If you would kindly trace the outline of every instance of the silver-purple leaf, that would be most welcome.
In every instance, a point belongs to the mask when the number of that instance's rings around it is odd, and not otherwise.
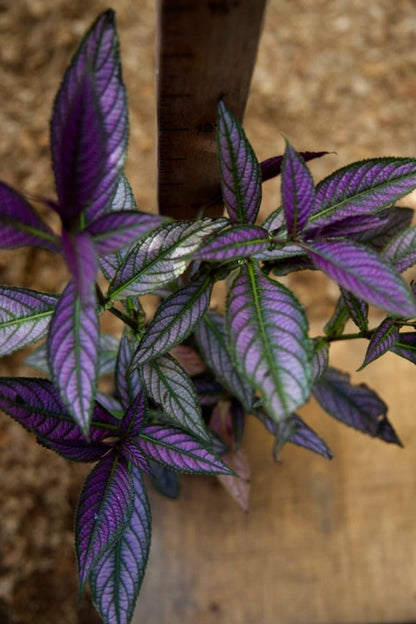
[[[0,286],[0,357],[9,354],[43,337],[46,332],[58,298],[54,295],[23,288]]]
[[[218,155],[220,168],[222,193],[226,208],[232,220],[242,223],[255,223],[261,201],[262,192],[261,185],[262,180],[260,166],[249,142],[241,125],[228,109],[222,100],[218,105],[217,138]]]
[[[375,213],[387,207],[416,188],[416,160],[409,158],[376,158],[353,163],[336,171],[322,181],[317,185],[315,206],[307,227],[325,226],[332,222],[348,217]]]
[[[414,225],[397,234],[386,246],[383,250],[383,256],[386,257],[397,271],[401,272],[411,267],[416,263],[416,225]]]
[[[151,230],[161,225],[163,221],[163,217],[132,210],[133,211],[116,211],[102,215],[87,226],[86,231],[93,239],[98,255],[106,255],[111,254],[123,247],[132,243]]]
[[[296,414],[292,414],[282,421],[276,422],[269,417],[263,410],[257,410],[254,415],[263,423],[267,430],[275,436],[276,440],[274,451],[275,458],[283,446],[288,442],[302,447],[325,457],[331,459],[333,455],[326,443]]]
[[[230,286],[227,301],[226,320],[230,347],[238,370],[243,374],[260,393],[266,409],[271,417],[278,421],[282,420],[309,398],[312,381],[312,344],[307,334],[308,329],[307,322],[303,309],[291,291],[263,275],[257,265],[247,263],[241,270]]]
[[[295,150],[286,139],[286,146],[282,166],[282,184],[281,188],[283,209],[285,214],[288,234],[291,238],[295,237],[298,232],[302,231],[308,220],[309,216],[313,210],[315,198],[315,189],[313,180],[310,172],[304,160]]]
[[[163,355],[142,365],[137,368],[146,393],[154,403],[162,409],[163,415],[175,424],[189,431],[194,435],[206,441],[210,440],[209,434],[202,418],[201,410],[191,379],[177,362],[171,356]]]
[[[204,275],[183,288],[175,292],[160,304],[153,319],[148,326],[140,342],[133,359],[133,366],[143,363],[169,351],[176,345],[184,340],[191,332],[208,308],[212,289],[212,281],[209,275]]]
[[[136,445],[134,441],[128,439],[123,441],[119,447],[119,451],[128,462],[133,466],[142,472],[151,475],[152,473],[151,467],[149,461],[143,454],[140,448]]]
[[[81,301],[76,291],[74,283],[70,282],[60,297],[51,321],[48,339],[48,357],[52,378],[60,393],[63,402],[83,431],[88,434],[89,424],[95,397],[98,362],[99,332],[97,308],[94,295],[86,303]]]
[[[398,340],[390,347],[390,351],[406,359],[415,364],[416,364],[416,332],[400,332],[399,335]]]
[[[161,463],[166,466],[182,472],[192,473],[231,474],[231,470],[207,447],[199,440],[180,429],[156,425],[151,425],[144,428],[136,442],[145,455],[150,459]]]
[[[275,210],[265,219],[261,225],[261,227],[265,229],[269,232],[274,235],[281,235],[283,239],[287,240],[287,231],[285,219],[285,215],[282,205]]]
[[[416,315],[416,301],[406,284],[394,268],[376,252],[357,243],[345,240],[336,240],[332,241],[308,242],[307,250],[315,265],[346,289],[358,297],[390,313],[405,317],[411,317]]]
[[[387,317],[378,327],[374,332],[370,339],[363,363],[358,370],[360,370],[389,350],[399,340],[399,331],[397,326],[391,318]]]
[[[201,355],[211,370],[224,387],[225,386],[229,392],[238,398],[249,412],[252,407],[254,399],[254,392],[249,382],[237,372],[231,357],[229,345],[227,343],[224,317],[218,313],[212,311],[208,311],[196,328],[195,335]]]
[[[0,182],[0,249],[11,249],[29,245],[38,246],[46,248],[53,251],[59,251],[60,247],[58,238],[52,231],[40,218],[29,203],[25,200],[23,196],[3,182]]]
[[[131,366],[133,355],[137,345],[136,339],[126,328],[121,338],[115,372],[115,387],[116,395],[120,400],[124,408],[127,409],[131,403],[138,394],[141,388],[141,383],[137,368]]]
[[[126,460],[116,452],[112,451],[100,460],[88,476],[80,494],[76,513],[75,532],[80,584],[82,589],[87,579],[91,569],[100,559],[120,538],[132,515],[134,499],[134,488],[133,483]]]
[[[55,100],[51,125],[51,149],[58,199],[57,209],[66,228],[84,210],[87,214],[87,220],[91,221],[106,209],[109,195],[113,194],[117,184],[119,174],[124,163],[127,146],[128,126],[126,96],[121,74],[118,39],[115,28],[114,11],[108,10],[100,15],[86,35],[66,72]]]
[[[378,214],[380,221],[379,225],[374,227],[370,230],[360,233],[355,236],[356,240],[362,242],[368,242],[377,249],[384,247],[395,235],[411,225],[414,212],[413,209],[400,206],[394,206],[386,209]]]
[[[104,441],[108,434],[108,430],[100,425],[104,422],[116,431],[117,422],[97,404],[94,407],[93,417],[94,423],[90,429],[88,442],[79,427],[64,406],[57,390],[49,380],[33,378],[11,378],[5,377],[0,379],[0,408],[37,437],[39,443],[56,452],[69,460],[83,462],[95,462],[110,449]]]
[[[220,218],[215,219],[204,218],[193,221],[179,221],[162,226],[150,233],[146,238],[135,245],[123,260],[117,270],[109,287],[108,295],[113,299],[117,299],[131,295],[142,295],[153,291],[177,278],[184,272],[190,261],[190,256],[199,246],[201,242],[205,237],[222,228],[227,224],[227,220]]]
[[[363,384],[357,385],[351,384],[349,375],[329,366],[313,387],[313,395],[327,413],[345,424],[370,435],[381,439],[386,442],[401,444],[394,430],[386,416],[387,406],[378,396],[375,392]]]
[[[63,256],[73,277],[77,292],[82,302],[87,302],[91,299],[91,295],[98,268],[96,257],[96,250],[94,244],[90,235],[85,232],[68,232],[64,229],[62,233],[62,250]]]
[[[121,533],[115,544],[106,551],[92,567],[89,578],[93,601],[102,619],[104,624],[129,624],[131,620],[146,568],[151,539],[151,513],[143,480],[139,470],[132,467],[131,476],[134,494],[132,514],[128,523]]]
[[[345,305],[350,317],[357,327],[363,332],[367,331],[368,327],[368,303],[356,297],[349,291],[341,287],[341,295],[343,302]]]
[[[258,252],[261,252],[268,249],[269,245],[269,241],[268,232],[260,227],[249,225],[237,225],[232,226],[225,231],[208,238],[192,256],[193,259],[205,261],[214,261],[233,260],[237,258],[249,257]]]

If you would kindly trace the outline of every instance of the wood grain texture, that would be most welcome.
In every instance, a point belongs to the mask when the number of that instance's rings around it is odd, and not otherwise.
[[[159,38],[158,52],[159,64],[158,87],[158,199],[160,212],[176,218],[193,218],[202,210],[208,215],[221,214],[223,208],[220,202],[219,174],[215,146],[216,107],[219,98],[223,96],[230,110],[241,120],[244,113],[260,35],[265,0],[161,0],[159,8]]]
[[[245,516],[214,479],[186,478],[179,502],[169,502],[154,494],[151,499],[154,518],[153,540],[148,570],[138,605],[135,623],[158,624],[323,624],[415,622],[416,617],[416,466],[414,414],[414,371],[411,363],[389,354],[352,378],[355,383],[364,382],[378,391],[390,406],[389,414],[404,445],[404,449],[385,444],[354,431],[331,419],[313,402],[302,411],[303,416],[329,443],[335,456],[331,462],[292,446],[287,446],[282,453],[282,463],[276,465],[271,458],[271,439],[257,422],[250,423],[246,443],[252,469],[250,512]],[[355,370],[362,360],[366,344],[356,341],[349,344],[335,344],[331,348],[334,364],[347,370]],[[394,369],[394,383],[389,384],[389,377]]]

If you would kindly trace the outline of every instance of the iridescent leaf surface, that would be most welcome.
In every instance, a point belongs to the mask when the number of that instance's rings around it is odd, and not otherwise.
[[[259,164],[252,148],[240,124],[227,108],[222,100],[218,105],[217,137],[218,155],[220,168],[222,192],[226,208],[231,218],[235,221],[243,223],[255,223],[261,201],[261,172]]]
[[[197,436],[209,442],[210,437],[202,418],[201,411],[192,383],[189,377],[176,361],[168,355],[163,355],[137,368],[147,395],[162,409],[164,415],[174,423],[191,432]]]
[[[105,255],[113,253],[121,248],[134,242],[148,232],[162,224],[163,218],[159,216],[135,211],[118,211],[102,215],[87,226],[86,231],[93,239],[98,255]]]
[[[142,364],[147,361],[165,353],[187,337],[207,310],[209,305],[212,287],[212,281],[210,276],[204,275],[183,288],[175,292],[160,304],[154,317],[146,329],[133,359],[133,365]]]
[[[134,493],[133,510],[129,521],[114,545],[105,552],[93,566],[91,570],[89,580],[94,603],[105,624],[130,624],[136,601],[145,572],[149,552],[151,537],[151,514],[143,481],[139,471],[132,467],[131,472],[132,485]]]
[[[411,225],[414,212],[412,209],[400,206],[394,206],[378,213],[380,220],[379,225],[366,232],[356,235],[356,240],[363,242],[368,242],[373,246],[379,249],[385,246],[391,239],[391,238]]]
[[[349,375],[329,366],[325,372],[316,383],[313,388],[313,393],[316,399],[327,413],[345,424],[370,435],[381,439],[386,442],[401,444],[394,430],[386,416],[387,410],[386,404],[374,392],[364,384],[356,385],[350,383]]]
[[[136,368],[131,367],[132,358],[137,345],[136,339],[131,334],[128,330],[125,330],[120,341],[119,351],[117,359],[115,375],[115,384],[116,396],[119,397],[124,408],[127,409],[130,404],[138,394],[141,388],[141,382],[138,372]]]
[[[88,476],[80,494],[76,515],[75,530],[80,583],[82,589],[93,566],[97,564],[101,558],[119,540],[128,524],[133,512],[135,495],[133,481],[126,460],[121,456],[113,451],[100,460]]]
[[[241,268],[239,275],[235,278],[229,290],[227,302],[227,322],[230,344],[237,367],[261,394],[265,406],[269,414],[278,421],[284,418],[308,399],[312,381],[312,346],[307,334],[307,322],[302,308],[293,293],[280,284],[265,277],[256,265],[247,264]]]
[[[316,266],[345,288],[358,297],[393,314],[405,317],[411,317],[416,315],[416,302],[407,286],[398,273],[377,253],[356,243],[344,240],[308,242],[308,252]]]
[[[356,326],[363,332],[367,331],[368,327],[368,306],[367,302],[357,298],[349,291],[341,287],[341,295],[343,302],[345,305],[350,317]]]
[[[55,296],[29,289],[0,286],[0,357],[9,354],[41,338],[46,332],[58,298]]]
[[[397,271],[401,272],[413,266],[416,262],[416,225],[404,230],[394,237],[383,250],[383,256],[389,259],[391,263]]]
[[[400,332],[399,335],[398,340],[390,347],[390,351],[406,359],[415,364],[416,364],[416,332]]]
[[[179,429],[155,425],[151,425],[144,428],[137,443],[139,447],[149,459],[160,462],[168,467],[173,468],[182,472],[195,473],[231,474],[230,469],[199,440]]]
[[[268,232],[261,227],[246,225],[235,225],[230,228],[212,237],[209,237],[193,255],[193,259],[208,261],[233,260],[237,258],[249,257],[255,253],[267,250],[269,246]]]
[[[343,218],[377,212],[390,205],[416,188],[416,160],[408,158],[376,158],[353,163],[332,173],[318,184],[314,211],[309,220],[309,225],[313,227],[325,225]]]
[[[59,251],[59,242],[58,238],[40,218],[29,203],[16,191],[1,181],[0,184],[0,249],[10,249],[30,245],[44,247],[53,251]]]
[[[393,320],[387,316],[374,332],[370,340],[363,363],[358,370],[360,370],[373,361],[378,358],[395,345],[399,338],[399,331]]]
[[[138,295],[151,292],[175,279],[184,272],[190,260],[190,255],[197,249],[204,237],[218,230],[222,229],[227,222],[225,219],[216,219],[204,218],[196,221],[178,221],[158,228],[132,249],[122,262],[117,271],[110,285],[108,295],[114,299],[131,295]]]
[[[63,402],[83,431],[87,434],[95,396],[98,361],[99,332],[97,307],[94,298],[82,304],[75,290],[74,282],[70,282],[60,297],[51,321],[48,342],[48,359],[53,381],[58,388]]]
[[[145,399],[145,395],[143,391],[139,391],[137,395],[127,409],[121,422],[120,429],[120,435],[125,438],[129,438],[136,437],[139,433],[144,423],[146,406]]]
[[[109,10],[100,15],[85,37],[66,72],[55,100],[51,125],[51,149],[58,199],[57,208],[66,228],[83,210],[87,210],[88,220],[94,219],[106,209],[109,195],[113,193],[118,182],[118,177],[124,162],[127,147],[128,125],[125,89],[122,82],[118,40],[115,28],[113,11]]]
[[[129,182],[123,171],[121,171],[118,177],[116,186],[114,192],[109,201],[105,211],[107,213],[117,211],[137,211],[137,205]]]
[[[230,393],[239,398],[248,411],[251,409],[254,398],[254,392],[250,384],[237,371],[234,365],[227,342],[225,327],[225,321],[223,316],[213,311],[208,311],[196,328],[195,335],[202,356],[211,370],[219,380],[221,384],[227,388]]]
[[[86,303],[91,299],[93,287],[98,268],[96,257],[96,252],[94,244],[90,236],[85,232],[80,232],[68,233],[63,229],[61,241],[63,256],[73,277],[77,292],[81,299],[81,301]]]
[[[304,160],[294,149],[288,141],[286,141],[286,147],[282,165],[282,186],[281,190],[283,207],[289,236],[293,237],[304,228],[313,209],[315,198],[315,189],[312,177]]]
[[[96,404],[94,408],[93,417],[94,423],[89,430],[89,441],[86,440],[83,433],[64,406],[57,390],[49,380],[33,378],[14,378],[2,377],[0,381],[0,408],[22,425],[26,429],[35,435],[40,443],[70,460],[86,462],[97,461],[110,447],[102,441],[108,436],[108,429],[99,426],[104,421],[116,430],[117,422],[107,413],[103,414],[103,408]]]
[[[269,232],[275,235],[275,234],[282,235],[282,237],[287,238],[287,231],[285,218],[285,214],[282,206],[281,206],[275,210],[265,219],[261,225],[261,227],[265,229]]]

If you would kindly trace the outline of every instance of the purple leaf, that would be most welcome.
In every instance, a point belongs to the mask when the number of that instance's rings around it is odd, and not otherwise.
[[[233,363],[226,337],[224,316],[210,310],[203,318],[196,328],[195,335],[201,355],[211,370],[221,383],[233,395],[237,397],[249,412],[253,404],[254,396],[254,392],[250,384],[237,371]]]
[[[0,286],[0,355],[3,356],[11,353],[41,338],[46,332],[57,301],[56,296],[23,288]]]
[[[232,220],[243,223],[255,223],[261,201],[261,172],[259,164],[252,148],[241,126],[237,120],[227,108],[222,100],[218,104],[217,141],[223,199],[227,210]]]
[[[60,247],[58,238],[40,218],[29,203],[16,191],[1,181],[0,184],[0,249],[11,249],[23,246],[30,245],[43,247],[53,251],[59,251]]]
[[[95,397],[98,360],[99,333],[97,308],[94,298],[82,304],[75,290],[74,282],[70,282],[60,297],[51,321],[48,340],[48,359],[53,381],[58,388],[63,402],[83,431],[88,434],[89,423]]]
[[[146,406],[145,401],[145,396],[144,392],[140,390],[135,398],[129,406],[126,411],[121,422],[120,429],[120,435],[124,438],[129,438],[136,437],[139,433],[144,423]]]
[[[309,220],[308,229],[320,226],[325,226],[335,221],[348,217],[375,213],[390,205],[416,188],[416,160],[408,158],[376,158],[353,163],[334,172],[318,184],[314,211]]]
[[[151,518],[150,509],[144,485],[139,470],[132,468],[131,476],[134,493],[133,510],[129,521],[115,544],[107,550],[93,566],[91,570],[89,580],[94,603],[105,624],[129,624],[131,620],[145,571],[149,552],[151,537]]]
[[[80,495],[76,515],[75,531],[80,583],[82,589],[92,568],[100,559],[120,538],[132,515],[134,502],[134,485],[125,459],[117,453],[113,451],[100,460],[88,476]]]
[[[415,364],[416,364],[416,332],[400,332],[397,342],[390,347],[390,351],[406,359]]]
[[[66,230],[85,209],[89,222],[101,215],[107,206],[109,195],[113,194],[117,184],[120,171],[124,163],[127,146],[128,126],[126,98],[124,86],[122,82],[118,40],[115,28],[113,11],[109,10],[100,15],[83,40],[66,73],[55,100],[51,125],[51,145],[53,165],[59,204],[57,208]]]
[[[377,248],[382,248],[389,242],[391,238],[411,224],[414,212],[412,209],[400,206],[393,206],[377,214],[380,218],[380,224],[367,232],[363,232],[355,236],[356,240],[363,242],[368,242],[373,246]]]
[[[203,421],[199,404],[190,378],[175,360],[169,356],[163,355],[158,358],[139,366],[138,371],[147,394],[163,411],[163,415],[176,424],[208,442],[210,437]]]
[[[290,243],[286,244],[281,242],[275,243],[271,241],[267,249],[256,251],[252,254],[252,258],[264,261],[276,262],[289,260],[300,258],[302,262],[304,258],[307,260],[304,249],[299,245],[295,243]]]
[[[349,375],[329,366],[324,373],[316,383],[313,389],[313,393],[316,399],[326,412],[343,423],[360,431],[388,442],[402,445],[386,416],[387,407],[383,401],[378,397],[376,393],[363,384],[357,385],[350,384]]]
[[[401,272],[413,266],[416,262],[416,225],[414,225],[397,234],[387,245],[383,250],[383,256],[386,257],[397,271]]]
[[[62,250],[63,256],[73,277],[77,292],[82,302],[87,303],[91,298],[94,283],[98,268],[96,257],[96,251],[91,237],[86,232],[67,232],[63,229],[62,236]]]
[[[231,474],[231,470],[199,440],[187,433],[179,429],[156,425],[151,425],[143,429],[137,442],[138,446],[149,459],[160,462],[166,466],[182,472],[197,473]]]
[[[333,456],[331,451],[324,441],[296,414],[292,414],[282,421],[278,423],[274,421],[261,410],[257,410],[255,415],[264,425],[268,431],[276,437],[276,442],[274,450],[274,456],[277,457],[277,455],[285,443],[289,442],[321,455],[329,459]]]
[[[341,295],[343,302],[345,305],[350,317],[357,327],[363,332],[367,331],[368,327],[368,306],[367,302],[357,298],[349,291],[341,287]]]
[[[35,435],[41,444],[58,453],[64,457],[73,461],[89,462],[96,461],[111,448],[104,441],[109,431],[99,425],[103,422],[103,408],[96,403],[93,415],[94,423],[90,428],[89,441],[86,441],[84,434],[63,405],[58,392],[49,380],[32,378],[6,378],[0,378],[0,408],[22,425],[26,429]],[[116,430],[117,422],[107,413],[107,423]]]
[[[374,332],[370,340],[363,363],[358,370],[360,370],[373,361],[378,358],[395,345],[399,338],[399,331],[393,320],[387,316]]]
[[[158,492],[164,496],[171,499],[178,499],[180,492],[180,481],[178,473],[166,467],[155,462],[151,462],[152,480],[153,485]]]
[[[316,234],[318,238],[323,239],[343,236],[342,237],[354,238],[356,240],[364,240],[371,243],[373,234],[379,231],[384,231],[390,226],[389,211],[385,210],[380,213],[347,217],[331,223],[328,226],[322,225],[316,228]],[[309,230],[309,236],[312,236],[312,232]]]
[[[206,371],[206,366],[199,354],[192,348],[183,344],[178,344],[170,350],[170,354],[180,365],[190,377],[200,375]]]
[[[152,471],[148,460],[144,456],[140,448],[138,448],[134,441],[124,440],[119,448],[120,452],[126,460],[136,468],[141,471],[151,475]]]
[[[404,317],[411,317],[416,315],[416,302],[407,286],[398,273],[382,258],[375,252],[351,241],[341,240],[308,243],[307,250],[316,266],[326,273],[343,287],[364,300],[391,313]]]
[[[303,309],[291,291],[261,274],[257,265],[248,264],[241,268],[239,275],[234,279],[229,291],[227,301],[227,322],[230,346],[238,369],[260,393],[269,414],[277,421],[283,419],[309,398],[312,379],[312,362],[311,343],[307,334],[307,323]]]
[[[267,159],[261,162],[260,165],[262,177],[262,181],[264,182],[277,176],[281,173],[281,169],[283,160],[283,156],[276,156]],[[320,152],[300,152],[299,154],[305,162],[321,157],[330,153],[331,152],[322,151]]]
[[[118,177],[117,184],[113,194],[107,205],[106,213],[117,211],[137,211],[137,205],[129,182],[123,171],[121,171]]]
[[[143,240],[138,243],[122,261],[110,285],[108,294],[111,298],[116,299],[132,295],[142,295],[153,291],[177,278],[184,272],[190,261],[190,256],[199,246],[202,240],[210,234],[223,228],[228,222],[221,218],[205,218],[194,221],[179,221],[162,226],[153,231]]]
[[[292,238],[296,236],[304,227],[314,207],[315,193],[315,189],[312,177],[304,160],[294,149],[286,139],[286,147],[282,165],[282,203],[286,219],[288,235]]]
[[[107,255],[113,253],[122,247],[133,243],[142,236],[156,227],[160,226],[163,221],[163,217],[132,210],[133,211],[120,211],[104,214],[87,226],[86,231],[94,240],[95,247],[98,255]]]
[[[99,340],[99,350],[98,371],[98,375],[105,375],[114,373],[119,346],[119,339],[112,335],[101,332]]]
[[[100,391],[96,391],[96,401],[100,403],[106,410],[112,414],[116,415],[117,417],[121,418],[124,412],[120,401],[114,397]]]
[[[209,305],[212,286],[212,278],[208,275],[204,275],[177,291],[160,304],[153,319],[148,326],[140,342],[133,359],[133,366],[143,363],[165,353],[187,337],[207,310]]]
[[[232,227],[209,238],[203,242],[201,247],[193,254],[192,258],[205,261],[213,261],[234,260],[238,258],[250,257],[254,254],[268,249],[269,245],[269,241],[268,232],[261,227],[246,225],[233,225]]]
[[[136,349],[136,340],[128,330],[125,330],[120,341],[119,351],[117,359],[115,375],[115,386],[116,394],[120,399],[122,406],[126,409],[138,394],[141,388],[141,383],[139,375],[136,368],[131,367],[134,350]]]

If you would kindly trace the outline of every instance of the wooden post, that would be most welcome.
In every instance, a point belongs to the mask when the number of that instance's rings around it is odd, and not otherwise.
[[[180,219],[194,218],[200,213],[212,216],[221,214],[223,209],[220,201],[219,178],[215,144],[216,105],[219,98],[224,97],[227,105],[239,119],[243,118],[258,46],[266,0],[159,0],[158,45],[158,198],[160,213]]]

